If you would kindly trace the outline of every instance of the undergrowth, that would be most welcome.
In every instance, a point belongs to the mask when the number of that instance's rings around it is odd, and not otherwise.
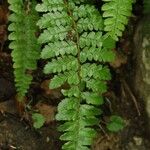
[[[115,55],[112,49],[114,49],[116,41],[118,41],[122,34],[128,21],[128,18],[131,14],[133,0],[103,0],[103,5],[100,12],[96,7],[94,1],[86,0],[43,0],[42,3],[37,5],[36,9],[41,16],[37,23],[42,32],[39,37],[38,41],[43,48],[41,54],[41,58],[47,60],[47,63],[44,68],[44,73],[54,75],[50,82],[50,89],[58,88],[65,84],[69,84],[67,89],[62,89],[62,94],[64,95],[64,99],[58,104],[58,112],[56,116],[56,120],[60,121],[59,131],[63,132],[60,138],[65,142],[61,149],[68,150],[88,150],[93,142],[93,140],[97,133],[96,128],[99,124],[100,120],[99,118],[102,113],[101,106],[104,102],[103,93],[107,92],[107,81],[111,79],[111,75],[107,63],[111,62],[115,59]],[[24,4],[22,0],[9,0],[10,8],[14,13],[9,17],[12,23],[9,27],[9,30],[14,32],[10,34],[9,39],[14,41],[9,45],[13,50],[12,55],[14,63],[15,74],[15,78],[17,90],[21,96],[24,96],[31,82],[32,76],[28,74],[28,70],[35,69],[36,67],[36,61],[39,57],[39,45],[37,44],[37,38],[35,37],[36,27],[35,23],[38,17],[37,13],[34,9],[35,1],[26,0]],[[113,116],[112,120],[120,120]]]

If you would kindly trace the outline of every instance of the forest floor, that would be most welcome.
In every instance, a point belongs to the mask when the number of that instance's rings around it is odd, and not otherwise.
[[[61,150],[61,143],[59,140],[60,133],[57,132],[58,123],[54,121],[54,117],[57,105],[62,97],[60,89],[54,90],[48,90],[48,84],[50,76],[45,76],[42,72],[42,70],[44,63],[41,59],[38,63],[38,69],[34,73],[34,79],[25,101],[27,105],[24,111],[22,111],[22,106],[16,102],[16,93],[14,83],[12,60],[10,55],[11,51],[8,47],[9,43],[7,39],[8,33],[7,29],[9,12],[7,3],[0,3],[0,76],[0,150]],[[116,61],[110,64],[110,68],[112,73],[112,80],[108,83],[109,89],[105,96],[107,100],[103,108],[104,112],[102,124],[100,126],[99,133],[93,144],[92,149],[95,150],[150,150],[150,138],[147,131],[147,118],[144,103],[136,96],[131,87],[132,82],[128,82],[132,79],[132,73],[134,69],[132,55],[133,57],[133,44],[132,42],[136,24],[137,24],[141,17],[142,7],[140,3],[137,3],[134,9],[135,13],[131,18],[128,26],[122,39],[118,43],[116,51],[117,58]],[[105,126],[105,122],[111,114],[117,114],[124,118],[126,124],[124,129],[117,133],[111,133],[106,130]],[[35,130],[33,127],[33,122],[30,113],[38,111],[46,117],[46,124],[41,129]]]

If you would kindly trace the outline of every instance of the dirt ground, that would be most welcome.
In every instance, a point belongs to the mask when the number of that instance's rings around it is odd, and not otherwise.
[[[34,79],[33,83],[30,88],[29,92],[27,96],[27,100],[31,100],[31,105],[35,110],[38,103],[43,103],[42,107],[37,108],[43,112],[50,108],[49,114],[45,114],[47,118],[47,124],[42,127],[41,129],[35,130],[32,125],[32,120],[30,116],[30,110],[26,110],[25,114],[20,117],[19,115],[15,97],[16,93],[13,78],[14,80],[13,74],[12,63],[10,55],[10,50],[8,49],[9,41],[7,41],[7,26],[8,22],[7,17],[9,13],[8,8],[7,10],[8,5],[3,0],[0,4],[0,46],[2,47],[2,51],[0,51],[0,150],[61,150],[61,146],[62,144],[59,140],[60,133],[57,132],[58,123],[52,120],[55,113],[55,109],[60,100],[59,100],[62,96],[60,93],[60,89],[52,91],[50,91],[46,88],[47,84],[47,79],[51,76],[45,76],[42,72],[44,62],[40,60],[38,63],[38,70],[34,72]],[[112,76],[112,80],[108,84],[109,88],[108,92],[104,95],[106,100],[105,104],[103,107],[104,113],[102,117],[103,122],[100,125],[99,132],[97,137],[94,141],[92,148],[92,150],[150,150],[150,132],[148,132],[147,122],[147,118],[145,110],[144,102],[136,96],[131,87],[132,82],[130,80],[133,74],[132,73],[134,69],[132,56],[134,55],[132,49],[132,43],[135,26],[141,17],[142,7],[142,1],[138,1],[138,2],[134,8],[134,16],[130,19],[129,24],[123,37],[120,41],[117,46],[117,60],[110,65]],[[106,130],[105,123],[106,119],[112,114],[117,114],[123,117],[125,121],[126,126],[123,130],[117,133],[111,133]]]

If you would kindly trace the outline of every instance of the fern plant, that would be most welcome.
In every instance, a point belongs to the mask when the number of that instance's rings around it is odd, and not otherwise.
[[[32,76],[30,72],[36,69],[36,62],[40,55],[39,47],[40,48],[35,35],[37,28],[36,23],[38,19],[38,14],[35,10],[35,6],[36,4],[35,0],[26,0],[25,2],[22,0],[8,0],[9,4],[10,4],[9,8],[12,12],[12,13],[9,17],[9,21],[10,19],[11,23],[8,28],[9,32],[10,30],[11,32],[8,38],[8,39],[12,41],[9,46],[13,50],[11,54],[13,59],[14,64],[13,64],[15,80],[16,84],[17,91],[20,98],[20,100],[24,97],[27,92],[27,91],[32,80]]]
[[[98,107],[104,103],[102,94],[107,91],[106,81],[112,79],[108,68],[105,64],[106,62],[110,62],[114,60],[115,56],[111,49],[115,47],[115,42],[121,34],[124,29],[125,24],[127,24],[127,16],[130,16],[132,1],[130,0],[104,0],[105,3],[102,8],[103,12],[103,17],[108,19],[103,19],[99,12],[95,7],[93,1],[87,0],[43,0],[42,3],[36,6],[37,11],[43,14],[37,24],[43,31],[38,40],[44,47],[41,54],[41,58],[47,59],[47,63],[44,68],[44,72],[47,74],[53,73],[54,76],[49,85],[50,88],[58,88],[67,82],[71,88],[61,90],[65,98],[59,103],[56,118],[58,121],[62,121],[63,123],[59,128],[60,131],[64,132],[60,139],[66,142],[61,149],[68,150],[88,150],[90,145],[91,145],[96,134],[96,130],[92,127],[99,124],[99,120],[98,116],[102,114],[102,110]]]

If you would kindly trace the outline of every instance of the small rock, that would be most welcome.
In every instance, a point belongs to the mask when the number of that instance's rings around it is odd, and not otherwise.
[[[142,144],[143,140],[141,137],[133,137],[133,139],[136,145],[139,146]]]
[[[46,137],[46,141],[47,143],[51,140],[50,139],[49,137]]]

